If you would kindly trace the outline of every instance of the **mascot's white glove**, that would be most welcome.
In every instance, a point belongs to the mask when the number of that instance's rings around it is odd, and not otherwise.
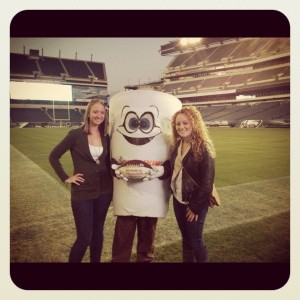
[[[112,164],[112,166],[111,166],[114,171],[115,169],[115,174],[118,179],[121,179],[125,181],[128,181],[128,179],[126,175],[126,172],[123,171],[122,173],[122,169],[121,165],[116,164]]]
[[[144,177],[143,181],[151,180],[155,178],[161,177],[164,173],[164,167],[162,166],[152,166],[152,170],[150,170],[149,174],[148,174]]]

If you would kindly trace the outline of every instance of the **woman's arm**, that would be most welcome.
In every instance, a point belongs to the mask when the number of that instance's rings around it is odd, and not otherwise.
[[[215,172],[215,164],[214,159],[210,157],[207,151],[206,151],[203,159],[201,175],[201,183],[199,187],[193,192],[191,197],[190,200],[189,207],[194,213],[198,213],[201,209],[204,203],[209,201],[209,197],[212,191],[213,187]]]
[[[74,131],[71,130],[60,143],[56,145],[50,153],[49,157],[49,161],[52,167],[60,179],[64,182],[68,179],[69,179],[69,175],[65,172],[62,165],[60,161],[60,159],[64,153],[71,149],[75,138]]]

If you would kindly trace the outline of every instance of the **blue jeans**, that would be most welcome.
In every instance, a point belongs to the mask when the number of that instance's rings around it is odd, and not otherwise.
[[[112,195],[110,194],[105,194],[96,199],[73,201],[71,203],[76,229],[77,236],[76,240],[71,249],[69,257],[69,262],[81,262],[85,254],[87,247],[90,246],[90,261],[95,263],[100,262],[103,243],[103,234],[104,224],[109,206],[111,201]]]
[[[187,205],[182,204],[173,197],[173,204],[175,215],[182,237],[182,256],[183,262],[208,262],[208,255],[206,246],[202,239],[202,236],[205,219],[208,211],[208,203],[204,205],[202,209],[198,215],[198,220],[196,221],[188,222],[186,218],[186,213]]]

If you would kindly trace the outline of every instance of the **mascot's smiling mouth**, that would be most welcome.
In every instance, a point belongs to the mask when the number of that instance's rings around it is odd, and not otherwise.
[[[136,145],[144,145],[150,142],[155,136],[149,137],[139,138],[133,137],[129,137],[123,134],[122,134],[125,139],[131,144]]]

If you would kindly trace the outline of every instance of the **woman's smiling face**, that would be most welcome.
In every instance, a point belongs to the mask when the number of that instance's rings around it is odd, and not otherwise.
[[[91,108],[89,115],[90,125],[94,126],[98,126],[104,121],[105,117],[105,108],[102,104],[98,103],[95,103]]]
[[[185,113],[179,113],[176,117],[175,123],[176,129],[177,132],[180,137],[184,139],[190,138],[192,135],[192,123]]]

